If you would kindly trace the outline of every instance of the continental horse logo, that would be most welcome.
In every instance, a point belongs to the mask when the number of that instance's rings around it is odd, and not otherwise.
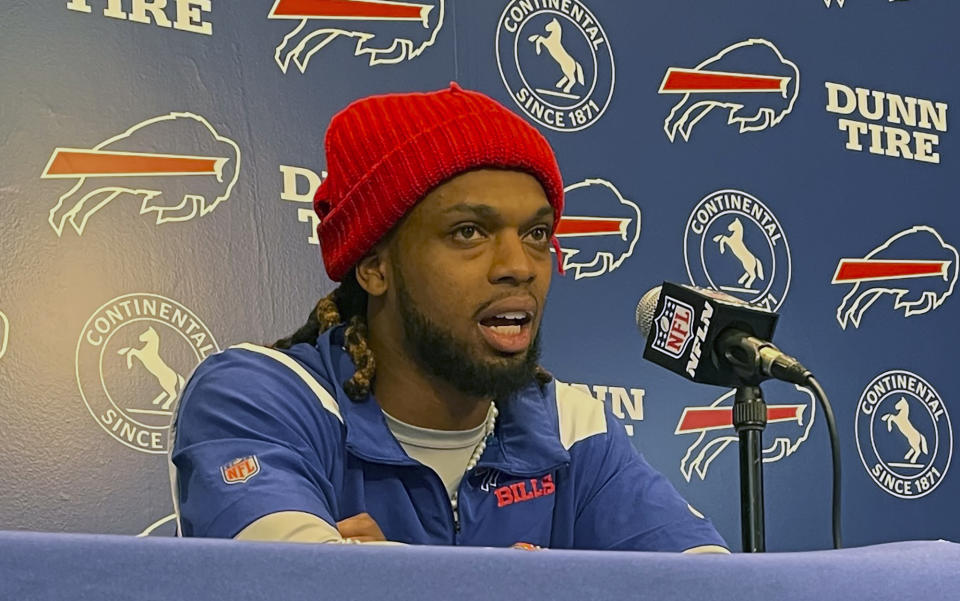
[[[381,64],[394,64],[416,58],[434,43],[443,23],[444,15],[444,0],[433,0],[429,2],[404,2],[389,0],[276,0],[267,18],[297,21],[296,25],[282,40],[275,50],[275,61],[285,74],[292,64],[303,74],[306,70],[312,56],[339,38],[354,39],[354,56],[366,56],[370,66]]]
[[[204,117],[186,112],[175,112],[146,120],[90,148],[59,147],[54,150],[41,176],[45,179],[73,179],[77,182],[60,197],[49,213],[49,223],[59,237],[68,226],[79,235],[83,234],[90,218],[112,201],[129,197],[140,200],[140,214],[156,213],[156,224],[185,221],[208,214],[229,197],[239,173],[240,151],[235,142],[219,134]]]
[[[92,416],[106,433],[125,446],[144,453],[163,454],[169,450],[171,420],[175,411],[175,403],[185,384],[185,377],[208,356],[220,350],[206,324],[188,308],[175,300],[153,293],[134,293],[117,297],[101,305],[86,322],[77,341],[76,358],[76,376],[81,398]]]
[[[142,348],[125,347],[118,350],[118,354],[125,356],[127,369],[133,369],[133,360],[137,359],[157,381],[163,391],[151,401],[153,405],[159,405],[162,410],[169,411],[171,405],[181,391],[185,382],[184,378],[167,364],[161,357],[159,351],[160,339],[154,327],[148,327],[139,337],[139,341],[145,343]]]
[[[527,117],[542,126],[556,131],[567,132],[580,131],[593,125],[602,115],[611,101],[615,83],[615,64],[612,50],[598,16],[592,12],[583,0],[546,1],[509,0],[502,10],[495,37],[497,67],[507,92]]]
[[[746,302],[775,311],[782,305],[789,290],[792,267],[791,255],[786,236],[777,218],[761,200],[742,190],[725,189],[711,193],[696,204],[690,214],[684,234],[684,258],[690,282],[700,287],[716,289],[737,297]]]
[[[929,453],[927,439],[910,420],[909,413],[909,402],[902,396],[895,406],[896,412],[882,415],[881,420],[887,424],[887,431],[892,433],[894,425],[907,441],[909,448],[903,459],[915,464],[921,454],[925,455]]]
[[[743,267],[744,271],[743,275],[738,279],[738,283],[745,288],[751,288],[757,278],[764,280],[762,262],[746,246],[743,240],[744,228],[739,218],[735,218],[728,225],[729,235],[717,235],[713,237],[713,241],[719,244],[719,250],[722,255],[726,248],[730,248],[733,254]]]
[[[879,374],[864,388],[857,406],[855,425],[856,444],[863,466],[877,486],[890,495],[903,499],[915,499],[929,494],[944,480],[950,467],[954,446],[951,422],[945,401],[931,383],[914,372],[898,369]]]
[[[562,43],[562,30],[559,21],[555,18],[546,24],[545,29],[547,35],[533,34],[527,40],[534,43],[536,55],[541,55],[541,48],[546,48],[549,54],[557,64],[563,74],[560,80],[555,84],[556,88],[561,89],[566,94],[570,94],[574,85],[585,85],[583,70],[581,63],[574,59]]]

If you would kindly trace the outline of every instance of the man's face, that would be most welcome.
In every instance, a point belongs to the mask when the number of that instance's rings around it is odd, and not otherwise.
[[[552,269],[550,246],[553,211],[538,180],[523,172],[485,169],[462,174],[437,187],[412,209],[396,230],[389,247],[391,283],[385,302],[403,324],[406,347],[421,368],[470,395],[503,397],[529,383],[539,356],[539,330]]]

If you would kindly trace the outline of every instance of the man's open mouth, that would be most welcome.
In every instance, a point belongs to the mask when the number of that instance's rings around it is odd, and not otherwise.
[[[532,336],[532,314],[526,311],[506,311],[481,319],[478,323],[481,333],[488,344],[498,351],[509,353],[521,352],[529,348]]]

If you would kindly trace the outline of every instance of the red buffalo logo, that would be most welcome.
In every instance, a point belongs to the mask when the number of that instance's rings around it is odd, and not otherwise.
[[[688,482],[695,473],[701,480],[706,478],[709,469],[714,460],[731,444],[738,443],[738,437],[733,427],[732,406],[735,392],[731,391],[720,397],[709,406],[685,408],[675,430],[676,435],[696,434],[697,438],[690,446],[681,461],[680,471]],[[769,404],[767,410],[768,423],[764,438],[763,463],[775,462],[794,453],[808,437],[815,417],[814,396],[804,388],[794,386],[780,398],[794,396],[798,402],[787,404]]]
[[[61,196],[50,212],[49,223],[59,237],[68,224],[80,236],[94,214],[113,200],[129,196],[140,200],[140,214],[156,213],[156,224],[189,220],[209,213],[229,197],[239,173],[240,151],[233,141],[219,134],[205,118],[191,113],[172,113],[144,121],[90,148],[59,147],[54,150],[41,176],[45,179],[71,179],[77,182]]]
[[[784,57],[775,45],[765,39],[751,39],[730,46],[692,68],[669,67],[659,89],[660,94],[682,95],[681,100],[674,105],[664,123],[664,131],[670,140],[674,142],[678,132],[684,141],[688,141],[694,126],[716,108],[727,109],[727,123],[738,127],[740,133],[763,130],[777,125],[792,109],[799,90],[799,71],[796,65]]]
[[[846,294],[837,310],[837,320],[844,330],[850,324],[857,328],[868,309],[881,298],[889,296],[893,298],[893,307],[903,311],[905,317],[926,313],[940,306],[952,294],[957,278],[958,251],[955,247],[945,242],[938,232],[929,226],[914,226],[893,236],[861,258],[841,258],[832,280],[832,284],[853,284],[851,290]]]
[[[275,60],[285,74],[292,63],[301,73],[305,71],[313,55],[340,37],[355,39],[354,56],[366,55],[370,66],[381,64],[394,64],[417,57],[435,41],[444,19],[444,0],[433,0],[426,2],[404,2],[389,0],[276,0],[267,18],[298,21],[297,25],[282,39],[275,52]]]
[[[573,271],[575,280],[587,277],[598,277],[617,269],[631,256],[639,237],[641,225],[641,212],[636,204],[622,196],[618,189],[610,182],[599,178],[592,178],[565,187],[565,213],[558,225],[556,235],[562,246],[562,265],[564,269]]]

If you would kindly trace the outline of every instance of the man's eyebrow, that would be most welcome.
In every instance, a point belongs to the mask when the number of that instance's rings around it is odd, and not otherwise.
[[[533,221],[549,214],[553,214],[554,210],[552,206],[548,205],[540,208],[534,216]]]
[[[500,219],[500,215],[499,211],[490,205],[482,204],[478,204],[458,203],[447,208],[442,211],[445,214],[457,212],[464,212],[476,214],[477,216],[489,219]],[[548,205],[540,208],[529,221],[534,221],[554,212],[553,207]]]
[[[445,214],[457,212],[462,212],[473,213],[479,216],[487,218],[494,218],[499,217],[499,212],[494,208],[489,205],[483,204],[479,204],[457,203],[459,204],[453,205],[442,211]]]

